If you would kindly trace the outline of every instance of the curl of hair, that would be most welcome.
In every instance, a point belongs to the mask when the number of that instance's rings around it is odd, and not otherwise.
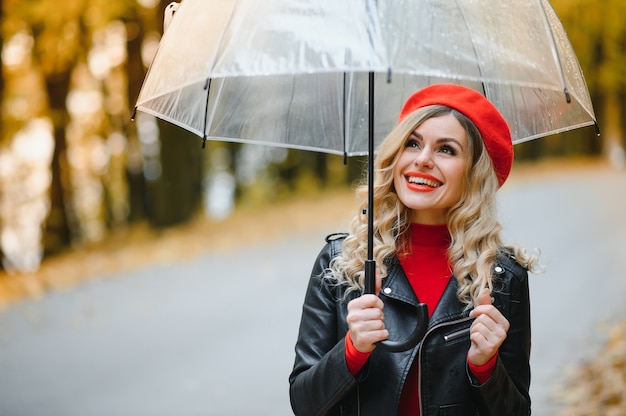
[[[408,243],[408,232],[411,221],[411,210],[400,201],[394,188],[394,167],[410,134],[427,119],[452,113],[466,130],[469,145],[463,191],[460,200],[448,212],[447,225],[452,238],[448,253],[454,275],[459,282],[458,299],[469,307],[477,304],[482,289],[494,290],[493,273],[497,255],[504,250],[511,252],[515,260],[532,272],[538,264],[538,253],[530,253],[516,245],[505,246],[500,238],[501,226],[497,220],[495,195],[498,188],[498,181],[494,169],[479,132],[473,123],[461,113],[444,106],[435,105],[422,108],[409,115],[391,131],[380,146],[375,161],[374,190],[374,259],[377,265],[377,272],[384,279],[387,275],[388,262]],[[367,204],[368,191],[366,183],[356,189],[358,207],[351,223],[350,235],[344,240],[342,255],[335,258],[330,265],[330,272],[327,277],[347,286],[346,294],[355,291],[362,291],[364,286],[364,268],[367,257]]]

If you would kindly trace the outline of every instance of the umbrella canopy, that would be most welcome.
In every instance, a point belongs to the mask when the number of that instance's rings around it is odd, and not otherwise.
[[[171,19],[167,18],[167,29],[138,97],[136,108],[183,127],[206,139],[258,143],[347,155],[368,155],[368,257],[365,263],[365,293],[374,293],[376,264],[373,259],[373,156],[376,145],[393,128],[405,100],[415,91],[431,84],[444,82],[461,84],[476,89],[492,101],[508,122],[515,143],[596,123],[591,102],[578,62],[559,20],[546,0],[312,0],[184,0]],[[380,345],[392,351],[406,350],[421,340],[427,326],[428,314],[425,303],[416,308],[418,325],[405,341],[383,341]]]
[[[546,0],[466,0],[462,1],[434,0],[247,0],[183,0],[164,35],[137,101],[136,108],[178,125],[208,139],[261,143],[347,155],[367,155],[369,94],[368,73],[373,72],[375,77],[374,136],[377,144],[394,126],[403,103],[412,92],[431,84],[441,82],[458,83],[476,89],[493,102],[508,122],[515,143],[596,123],[587,87],[576,57],[556,14]]]

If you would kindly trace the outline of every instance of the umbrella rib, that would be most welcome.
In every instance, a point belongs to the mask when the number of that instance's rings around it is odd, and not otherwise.
[[[215,52],[212,57],[211,64],[209,71],[209,78],[215,74],[215,70],[219,55],[221,55],[224,48],[225,41],[227,32],[229,31],[225,28],[230,28],[238,5],[239,5],[239,1],[234,1],[227,20],[224,25],[224,30],[221,34],[217,43],[217,47],[215,48]]]
[[[287,109],[287,115],[285,125],[285,137],[290,137],[291,123],[290,123],[293,106],[294,99],[295,95],[296,81],[296,75],[294,75],[291,79],[291,94],[289,98],[289,101]]]
[[[560,73],[561,79],[563,86],[563,91],[565,95],[566,101],[568,104],[571,103],[571,97],[567,86],[561,58],[553,30],[552,29],[552,25],[550,25],[549,20],[546,9],[546,5],[543,0],[539,0],[541,7],[542,14],[553,44],[553,49],[555,56],[556,63]]]
[[[347,135],[346,133],[348,124],[346,119],[347,115],[347,102],[346,97],[347,93],[346,88],[346,80],[347,74],[345,71],[343,74],[343,106],[342,104],[343,115],[342,119],[344,124],[343,125],[342,133],[344,156],[343,162],[346,166],[348,157],[347,144]]]
[[[473,39],[472,32],[470,27],[465,13],[462,6],[460,5],[458,0],[456,0],[455,3],[463,19],[463,23],[464,23],[468,34],[469,34],[470,41],[474,55],[478,70],[481,84],[483,89],[483,94],[486,98],[487,93],[484,81],[484,76],[480,61],[478,52],[476,49],[476,45]]]
[[[202,146],[203,150],[206,146],[207,134],[208,113],[209,101],[210,92],[211,78],[209,77],[206,81],[204,88],[206,90],[206,94],[205,109],[204,116],[203,139]]]

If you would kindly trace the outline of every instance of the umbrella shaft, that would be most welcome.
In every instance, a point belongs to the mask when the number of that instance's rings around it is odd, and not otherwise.
[[[367,211],[368,219],[368,257],[365,266],[365,293],[371,294],[375,293],[375,278],[376,264],[374,260],[374,168],[374,72],[369,72],[368,99],[368,207]]]

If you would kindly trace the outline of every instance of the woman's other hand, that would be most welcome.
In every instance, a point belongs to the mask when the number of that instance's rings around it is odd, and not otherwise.
[[[470,337],[471,345],[468,354],[468,358],[471,363],[477,365],[482,365],[486,363],[497,353],[499,348],[507,337],[507,333],[510,327],[509,322],[496,307],[493,306],[490,291],[484,289],[479,298],[479,305],[474,308],[469,315],[476,318],[470,328]]]

